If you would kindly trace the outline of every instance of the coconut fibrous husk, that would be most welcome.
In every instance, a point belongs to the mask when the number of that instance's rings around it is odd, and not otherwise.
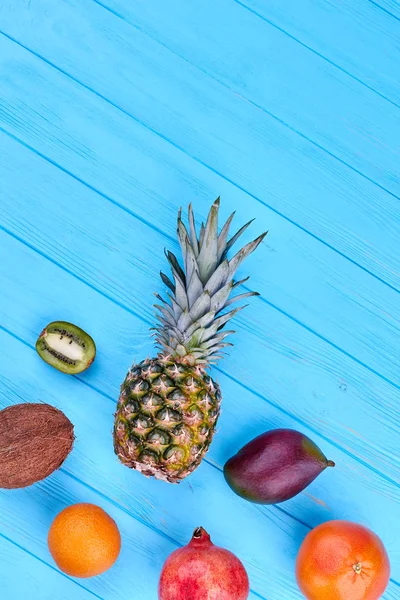
[[[0,411],[0,487],[9,489],[26,487],[47,477],[62,465],[72,449],[74,440],[74,428],[72,424],[63,412],[52,406],[44,403],[23,403],[8,407]]]

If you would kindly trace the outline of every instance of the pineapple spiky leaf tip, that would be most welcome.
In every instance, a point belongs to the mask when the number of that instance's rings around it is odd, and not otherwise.
[[[229,261],[228,253],[253,220],[248,222],[229,238],[229,231],[235,213],[231,214],[219,233],[218,228],[218,216],[220,205],[219,196],[211,207],[205,225],[202,224],[198,236],[192,205],[188,207],[188,229],[182,219],[182,209],[178,211],[177,234],[182,253],[183,268],[173,252],[165,251],[172,273],[172,279],[161,272],[161,279],[168,289],[168,302],[159,295],[162,305],[156,305],[158,323],[155,328],[157,344],[161,352],[187,364],[198,364],[204,367],[215,361],[227,343],[223,341],[226,335],[221,336],[221,330],[238,311],[233,310],[222,315],[224,309],[236,302],[259,294],[251,291],[231,297],[232,290],[245,282],[248,278],[235,283],[234,276],[241,264],[259,245],[267,233],[264,233],[243,247]]]
[[[250,223],[243,226],[236,234],[229,238],[229,231],[233,214],[218,233],[219,198],[213,205],[206,221],[197,233],[192,206],[188,209],[188,229],[183,222],[181,210],[178,215],[177,232],[183,258],[182,267],[173,252],[165,251],[172,273],[172,278],[161,272],[161,278],[167,289],[166,298],[156,293],[158,302],[156,306],[158,323],[152,330],[161,352],[157,357],[133,365],[122,384],[114,425],[114,449],[121,462],[145,475],[173,483],[181,481],[197,468],[209,447],[215,432],[220,411],[221,395],[219,386],[206,372],[207,367],[221,358],[225,348],[231,345],[226,339],[233,331],[224,327],[244,306],[230,307],[235,303],[257,293],[248,292],[232,295],[233,291],[248,280],[234,281],[235,273],[245,258],[258,247],[265,234],[243,247],[229,260],[228,253]]]

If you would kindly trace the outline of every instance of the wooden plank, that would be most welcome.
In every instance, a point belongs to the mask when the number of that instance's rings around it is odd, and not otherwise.
[[[250,102],[281,120],[287,125],[399,196],[400,188],[397,173],[399,142],[395,132],[400,132],[400,122],[397,109],[400,104],[400,90],[397,77],[400,54],[397,44],[399,32],[396,22],[389,18],[379,33],[385,48],[375,47],[369,31],[379,29],[379,20],[375,15],[362,21],[364,43],[360,52],[367,63],[370,54],[377,55],[385,66],[379,65],[376,71],[390,74],[392,88],[396,90],[397,105],[393,106],[361,83],[322,59],[297,42],[244,8],[241,2],[226,0],[216,3],[209,0],[199,3],[183,4],[178,0],[148,3],[144,0],[133,3],[128,0],[100,0],[99,4],[109,7],[136,28],[134,34],[148,32],[155,40]],[[310,0],[310,11],[302,2],[297,4],[297,10],[303,12],[303,19],[309,19],[311,13],[320,22],[317,12]],[[346,38],[346,30],[342,18],[338,25],[342,37]],[[172,61],[160,47],[163,62],[171,65]],[[365,12],[356,5],[356,19]],[[384,13],[375,7],[371,6],[379,16]],[[264,12],[271,9],[264,1]],[[334,20],[327,16],[328,27]],[[353,27],[349,35],[357,37]],[[93,12],[90,1],[89,10]]]
[[[238,221],[245,221],[248,215],[258,217],[259,229],[270,229],[265,255],[252,258],[255,276],[252,284],[269,301],[296,321],[396,384],[400,385],[400,376],[396,359],[400,317],[398,294],[375,281],[367,274],[258,202],[186,156],[118,111],[113,114],[103,102],[59,75],[26,52],[17,49],[18,65],[25,65],[21,73],[14,66],[7,76],[11,82],[3,92],[4,126],[90,186],[94,187],[116,204],[162,231],[166,223],[174,223],[179,205],[194,198],[203,218],[212,197],[222,193],[225,215],[231,206],[237,209]],[[142,301],[124,283],[136,275],[129,270],[133,265],[147,273],[152,270],[161,248],[168,242],[160,237],[157,248],[148,248],[146,233],[134,240],[124,231],[128,216],[119,214],[103,201],[104,211],[111,211],[112,219],[118,219],[118,230],[108,232],[108,249],[115,248],[115,239],[124,239],[123,256],[113,267],[115,275],[112,281],[103,281],[106,293],[115,293],[118,300],[137,310]],[[20,166],[19,147],[4,141],[4,158],[13,153],[14,167],[4,159],[5,177],[14,178],[19,169],[30,169],[34,180],[29,184],[18,180],[19,192],[13,183],[3,203],[4,221],[15,232],[17,210],[30,221],[44,218],[30,201],[26,207],[18,199],[30,194],[30,185],[41,186],[30,166],[30,156]],[[379,217],[373,210],[364,211],[365,239],[385,233],[391,263],[398,265],[399,222],[393,212],[382,212]],[[83,247],[69,250],[74,258],[73,268],[92,282],[97,263],[97,248],[101,251],[104,233],[101,220],[89,265]],[[64,208],[56,206],[50,211],[60,211],[54,227],[63,226],[67,218],[70,228],[81,219],[86,219],[92,229],[95,225],[90,205],[70,207],[71,201],[66,198]],[[36,85],[32,110],[26,106],[26,98]],[[143,293],[156,289],[150,279],[146,279]],[[353,253],[360,251],[359,238],[352,238]],[[59,236],[57,232],[51,246],[56,253]],[[50,189],[47,201],[51,206],[54,192]],[[354,214],[354,222],[360,224],[360,215]],[[344,199],[347,193],[344,184],[341,193]],[[132,229],[140,224],[130,219]],[[148,260],[132,258],[143,254]],[[53,234],[50,230],[40,243]],[[10,51],[11,42],[3,42]],[[154,210],[147,210],[150,201]],[[151,309],[147,303],[147,316]]]
[[[380,8],[384,11],[390,16],[394,17],[396,19],[400,19],[400,3],[396,0],[369,0],[373,5]]]
[[[371,279],[340,259],[334,259],[314,241],[292,229],[256,203],[235,194],[234,190],[226,188],[221,190],[226,198],[239,206],[239,217],[244,219],[252,202],[251,215],[259,216],[264,228],[270,227],[272,232],[269,250],[279,252],[280,260],[265,258],[259,253],[253,260],[255,265],[260,265],[254,286],[268,299],[285,311],[299,310],[293,317],[335,343],[374,369],[397,382],[399,377],[395,359],[398,335],[399,312],[396,294],[370,283]],[[106,115],[100,114],[88,131],[85,147],[103,148],[101,158],[107,166],[101,168],[97,160],[83,160],[67,150],[68,167],[98,186],[104,181],[103,190],[111,193],[130,210],[134,210],[142,218],[151,218],[156,227],[162,227],[164,222],[175,222],[174,205],[178,207],[182,197],[189,198],[197,185],[201,186],[200,207],[208,205],[213,190],[220,189],[217,177],[207,178],[203,171],[193,170],[189,160],[182,165],[180,154],[173,162],[168,146],[163,154],[163,142],[154,146],[154,137],[136,128],[130,133],[127,120],[111,122],[110,129],[100,129]],[[125,263],[131,269],[130,257],[135,253],[150,252],[144,264],[142,259],[133,263],[147,274],[159,255],[155,247],[147,250],[146,233],[134,240],[137,245],[133,247],[130,233],[124,231],[126,215],[117,213],[105,200],[103,211],[111,211],[109,219],[118,219],[118,229],[108,234],[108,249],[115,247],[115,238],[125,240],[122,257],[113,268],[115,276],[112,282],[104,281],[105,293],[115,293],[119,282],[117,300],[138,311],[143,301],[126,289],[125,281],[130,281],[136,274],[125,268]],[[36,179],[35,168],[30,166],[30,156],[20,164],[18,146],[10,142],[5,147],[4,157],[13,155],[14,167],[8,166],[13,183],[3,203],[5,224],[20,235],[16,211],[21,210],[21,219],[28,218],[28,223],[44,218],[30,202],[26,208],[19,199],[30,195],[32,186],[36,186],[38,199],[43,194],[41,181]],[[86,220],[92,230],[97,222],[90,205],[73,207],[68,197],[50,210],[59,211],[54,227],[65,227],[67,219],[69,229],[81,220]],[[92,258],[89,265],[83,247],[75,249],[75,242],[70,249],[74,260],[73,267],[92,282],[104,236],[100,214],[93,254],[86,252]],[[78,111],[88,124],[94,120],[97,100],[85,107],[85,93],[77,96],[70,95],[77,107],[74,118],[79,119]],[[19,189],[13,185],[19,169],[31,171],[31,182],[18,181]],[[28,120],[29,111],[20,116],[21,128],[31,130]],[[53,153],[59,147],[51,137],[43,150]],[[146,278],[143,291],[149,298],[155,284]],[[148,215],[147,205],[148,197],[152,199],[155,209],[152,215]],[[55,250],[60,234],[56,229],[50,247]],[[71,129],[67,125],[63,131],[65,141],[70,138]],[[119,158],[126,162],[126,171],[120,171]],[[55,192],[49,189],[47,201],[50,205]],[[45,243],[53,234],[50,230],[40,241]],[[116,173],[112,179],[104,176],[111,169]],[[63,144],[58,159],[65,161]],[[124,143],[119,141],[123,131],[128,138]],[[168,191],[168,205],[163,198],[164,190]],[[36,143],[42,138],[35,135],[31,141]],[[160,239],[158,248],[165,246],[165,240]],[[108,147],[113,147],[116,152],[110,155]],[[145,309],[150,316],[151,307],[147,304]],[[360,304],[365,306],[366,312],[360,312]],[[331,322],[326,320],[328,306]],[[153,179],[156,169],[160,179]],[[104,256],[103,266],[110,259]],[[170,169],[175,168],[175,180]],[[179,196],[174,192],[179,185]],[[275,230],[279,237],[274,242]],[[374,318],[375,306],[379,307]],[[68,95],[74,92],[68,87]],[[60,92],[59,101],[65,95]],[[48,229],[44,221],[41,226]],[[134,227],[137,221],[130,221]],[[180,176],[184,167],[185,175]]]
[[[1,333],[0,404],[41,398],[59,405],[71,416],[79,433],[76,448],[62,472],[29,490],[16,493],[11,504],[9,492],[0,493],[0,502],[10,540],[28,540],[29,548],[40,556],[46,555],[45,538],[52,511],[78,498],[100,502],[123,524],[123,535],[129,546],[116,582],[114,570],[99,580],[89,581],[90,589],[102,597],[132,598],[132,590],[153,599],[159,570],[173,539],[184,544],[199,515],[216,540],[243,556],[257,597],[300,598],[293,577],[294,558],[307,526],[334,516],[363,521],[382,535],[394,563],[393,574],[398,578],[396,515],[398,511],[398,388],[358,362],[361,354],[397,377],[393,356],[398,322],[396,296],[353,265],[342,281],[342,257],[335,257],[316,240],[305,244],[293,226],[274,214],[272,224],[279,233],[279,245],[264,245],[264,253],[252,259],[251,270],[260,271],[260,291],[268,296],[265,252],[278,250],[293,280],[287,288],[273,272],[277,302],[299,307],[299,314],[312,315],[314,306],[327,336],[332,329],[337,348],[270,306],[255,304],[239,322],[238,348],[218,374],[225,396],[221,428],[209,456],[197,473],[179,488],[151,482],[117,464],[112,452],[110,433],[114,397],[133,353],[139,357],[151,350],[146,332],[151,302],[143,309],[144,300],[159,283],[149,274],[163,257],[157,248],[169,241],[165,223],[173,222],[180,197],[198,196],[202,216],[215,189],[233,193],[226,209],[239,204],[240,219],[252,209],[247,196],[188,158],[136,125],[127,116],[115,118],[114,110],[74,86],[14,54],[16,45],[6,47],[4,72],[7,90],[0,107],[7,128],[72,171],[69,177],[17,143],[0,137],[3,171],[0,179],[2,206],[10,234],[1,233],[0,248],[9,259],[0,266],[5,284],[0,299],[0,321],[10,329]],[[308,432],[341,467],[324,474],[306,493],[281,508],[258,508],[241,501],[228,491],[220,472],[223,462],[247,437],[278,425],[294,426]],[[93,368],[80,379],[68,378],[48,368],[37,357],[32,345],[43,324],[60,314],[89,328],[99,343],[99,356]],[[146,60],[138,71],[143,91],[150,94],[139,101],[139,112],[160,110],[163,102],[153,102],[154,87],[144,85],[154,63],[173,79],[178,63],[158,62],[159,51],[145,52]],[[182,137],[192,131],[189,116],[198,112],[198,104],[182,121],[171,119],[168,128],[180,123]],[[172,87],[160,85],[158,92],[179,99],[180,88],[174,78]],[[397,598],[399,585],[393,582],[384,598]],[[214,136],[225,136],[228,121],[215,128]],[[120,37],[119,54],[130,46],[128,38]],[[356,348],[357,356],[347,357],[340,347]],[[232,104],[229,120],[234,123],[240,110]],[[246,164],[242,175],[251,180],[255,173]],[[358,235],[372,232],[368,221],[366,228],[355,226]],[[211,139],[211,166],[219,157]],[[87,184],[100,188],[109,198],[88,190]],[[263,224],[272,212],[263,208],[259,215]],[[397,226],[395,211],[393,220],[385,213],[385,224]],[[385,358],[380,361],[378,343],[387,348]],[[190,95],[182,97],[175,107],[187,106]],[[330,317],[335,325],[326,322],[327,308],[334,304]],[[314,257],[311,271],[298,271]],[[288,238],[292,241],[286,256],[282,249]],[[344,173],[340,168],[332,179],[336,182]],[[105,59],[103,73],[112,65]],[[233,166],[238,157],[228,156]],[[72,180],[80,176],[85,185]],[[48,521],[41,519],[45,507]],[[391,229],[388,239],[397,239]]]
[[[395,104],[400,105],[400,92],[397,75],[400,56],[397,42],[399,34],[399,24],[386,12],[381,10],[381,6],[391,5],[392,12],[396,10],[393,0],[386,0],[374,2],[367,0],[359,0],[351,2],[337,2],[333,0],[303,0],[299,2],[292,0],[282,3],[277,0],[272,0],[266,3],[261,0],[234,0],[255,13],[269,24],[281,30],[283,34],[290,36],[329,63],[344,71]],[[114,8],[115,0],[109,0]],[[397,4],[398,17],[400,10]]]
[[[19,600],[24,598],[46,600],[72,600],[92,600],[100,597],[85,589],[84,584],[74,581],[67,576],[61,574],[53,567],[40,560],[14,542],[0,534],[0,572],[2,591],[8,594],[7,598],[14,600]]]
[[[156,583],[163,560],[175,548],[173,539],[182,544],[187,541],[188,533],[201,522],[221,545],[228,546],[244,560],[254,590],[262,597],[293,600],[300,597],[293,578],[294,561],[300,542],[309,529],[275,507],[261,508],[243,501],[227,491],[227,487],[220,473],[205,462],[190,478],[178,486],[148,480],[138,473],[130,471],[118,463],[113,453],[110,432],[111,406],[97,393],[75,378],[68,378],[40,363],[35,352],[6,334],[0,333],[2,358],[4,367],[0,385],[8,387],[7,402],[2,394],[0,406],[21,401],[20,390],[24,390],[24,400],[31,401],[40,397],[64,410],[75,425],[76,440],[74,450],[58,473],[26,490],[1,491],[0,498],[5,533],[19,543],[29,543],[29,548],[42,559],[47,558],[46,532],[53,518],[64,506],[81,501],[99,503],[118,523],[124,542],[121,558],[113,569],[99,578],[87,580],[87,588],[105,598],[118,598],[126,590],[142,593],[143,598],[153,598]],[[392,529],[385,541],[393,561],[393,577],[396,572],[396,546],[398,537]],[[337,495],[335,512],[342,499]],[[101,490],[100,495],[93,487],[93,481]],[[23,372],[22,379],[14,374]],[[386,512],[386,523],[391,515]]]
[[[0,400],[1,407],[20,400],[19,391],[14,395],[14,365],[25,368],[34,378],[26,390],[25,399],[29,401],[39,396],[63,409],[75,425],[76,440],[74,450],[60,472],[45,481],[25,490],[0,492],[0,500],[5,532],[19,543],[25,542],[40,559],[47,556],[46,533],[52,519],[63,507],[76,502],[85,501],[100,504],[118,523],[124,542],[121,558],[113,569],[101,577],[87,580],[88,588],[103,597],[118,599],[122,580],[122,590],[133,590],[143,598],[154,598],[159,571],[167,555],[180,544],[186,543],[194,528],[201,522],[219,543],[227,545],[246,562],[253,588],[263,597],[266,592],[283,599],[286,593],[291,600],[301,598],[293,579],[294,543],[305,535],[308,529],[274,508],[262,520],[256,507],[244,502],[229,492],[221,474],[206,462],[197,473],[179,486],[148,480],[138,473],[130,471],[119,464],[113,452],[110,431],[113,407],[98,394],[74,378],[61,377],[57,372],[49,372],[45,378],[36,353],[2,332],[1,338],[8,348],[2,355],[10,357],[4,369],[5,379],[11,381],[6,402],[3,394]],[[275,538],[282,554],[276,574],[271,577],[266,566],[277,550],[264,540]],[[247,537],[234,530],[239,524],[253,535]],[[101,494],[92,489],[93,483],[101,489]],[[42,372],[39,378],[34,377],[38,370]],[[257,548],[264,551],[257,556]]]
[[[156,39],[260,108],[266,110],[292,128],[399,196],[399,189],[395,174],[397,140],[393,139],[389,123],[393,119],[398,132],[397,110],[376,98],[359,84],[317,57],[265,21],[258,22],[254,14],[244,12],[240,1],[234,9],[231,0],[220,3],[204,2],[194,7],[182,4],[177,0],[167,7],[165,3],[131,3],[124,0],[106,0],[104,5],[112,7],[130,23],[151,34]],[[393,56],[392,68],[385,66],[392,78],[392,85],[400,95],[396,74],[400,56],[396,44],[398,31],[393,28],[380,38],[387,40],[389,60],[375,48],[370,39],[366,49],[385,59],[387,64]],[[307,10],[302,3],[297,3],[297,7],[307,20]],[[392,153],[393,169],[391,174],[387,171]],[[214,25],[210,32],[209,22]],[[225,19],[228,12],[231,18]]]
[[[93,593],[99,598],[124,600],[132,597],[145,598],[151,600],[155,600],[159,573],[166,556],[176,548],[177,544],[135,519],[115,502],[109,500],[83,484],[74,477],[62,472],[58,472],[43,482],[22,490],[0,490],[0,503],[2,514],[2,532],[18,544],[25,545],[43,561],[54,564],[47,546],[47,533],[53,519],[64,507],[77,502],[91,502],[100,506],[114,518],[120,530],[123,542],[119,559],[112,568],[101,576],[84,580],[84,584],[91,593],[86,593],[86,597],[93,598]],[[64,582],[64,576],[59,574],[57,578],[60,589],[68,589]]]
[[[254,301],[238,321],[240,330],[236,340],[239,349],[222,368],[234,374],[263,397],[314,428],[338,443],[346,446],[392,478],[398,473],[397,437],[393,435],[393,426],[398,429],[398,389],[380,378],[264,302],[259,308]],[[162,290],[155,265],[164,266],[164,261],[158,250],[165,246],[165,239],[142,223],[127,216],[120,210],[27,150],[23,150],[16,142],[4,140],[3,151],[10,161],[2,178],[4,189],[3,217],[5,226],[15,235],[21,237],[69,271],[75,273],[108,297],[151,323],[152,315],[151,299],[153,290]],[[263,263],[271,261],[264,258],[261,250],[259,256],[251,259],[261,272]],[[25,327],[22,315],[27,310],[22,307],[15,314],[16,322]],[[268,298],[269,289],[260,286],[260,291]],[[266,365],[268,376],[259,377]],[[141,342],[147,343],[142,329]],[[293,266],[288,264],[287,272],[292,273]],[[321,424],[321,409],[326,419]],[[24,172],[24,178],[18,178],[19,172]],[[354,438],[354,430],[362,437]],[[378,320],[377,331],[383,326]],[[284,235],[285,244],[290,235]],[[381,426],[375,431],[377,421]]]
[[[1,245],[13,261],[2,268],[1,277],[7,290],[14,281],[13,300],[4,294],[1,306],[2,320],[23,340],[24,346],[11,336],[3,337],[1,363],[5,374],[0,381],[0,389],[8,402],[33,401],[39,398],[58,405],[60,398],[65,398],[65,410],[77,410],[70,417],[74,423],[84,419],[80,426],[87,439],[78,436],[84,455],[77,466],[77,472],[92,486],[115,498],[114,484],[118,486],[118,496],[123,506],[129,505],[131,492],[130,473],[124,467],[120,484],[107,474],[117,467],[112,459],[110,432],[113,401],[118,395],[118,388],[133,357],[140,358],[151,353],[150,343],[143,344],[143,331],[138,335],[138,320],[56,266],[9,237],[1,234]],[[394,549],[398,536],[396,520],[387,517],[397,513],[400,500],[398,487],[367,468],[316,432],[253,395],[221,372],[217,372],[225,397],[219,430],[208,456],[206,473],[199,471],[198,486],[209,479],[213,464],[219,471],[218,477],[222,480],[221,469],[228,457],[253,436],[273,427],[289,427],[300,429],[313,438],[337,464],[336,469],[325,473],[303,494],[284,505],[285,512],[311,527],[329,518],[340,517],[363,522],[379,532],[390,549]],[[37,333],[50,320],[61,317],[77,322],[93,334],[98,347],[98,357],[93,367],[79,380],[64,377],[39,361],[33,348]],[[155,483],[154,494],[149,500],[164,519],[165,498]],[[394,578],[400,571],[395,551],[392,566]],[[179,536],[179,526],[167,521],[174,531],[165,530],[174,537]],[[138,514],[142,515],[143,503],[140,499],[134,501]],[[26,288],[30,291],[29,307],[23,299]],[[279,509],[261,509],[268,520],[271,512]],[[350,391],[349,403],[355,402]],[[326,389],[319,387],[320,394],[324,394]],[[99,461],[105,467],[98,471]],[[393,474],[398,473],[398,467],[393,467]],[[80,299],[71,305],[71,298]],[[159,525],[155,514],[153,524]],[[56,304],[59,312],[53,312]],[[291,374],[288,365],[287,378]],[[195,486],[190,477],[188,483]],[[231,495],[226,487],[225,494]]]
[[[246,190],[262,202],[398,289],[400,289],[398,254],[392,250],[398,246],[398,220],[392,220],[398,209],[398,200],[342,164],[316,145],[304,138],[205,74],[175,54],[159,51],[162,47],[150,38],[92,3],[86,4],[69,0],[74,4],[60,3],[57,27],[47,26],[45,35],[37,35],[46,22],[46,4],[30,3],[34,13],[21,11],[19,23],[26,44],[132,116],[240,188]],[[347,85],[337,82],[341,74],[325,79],[325,63],[307,84],[298,85],[297,90],[314,89],[320,81],[329,97],[318,96],[318,107],[296,96],[297,91],[280,87],[275,101],[282,105],[293,100],[296,122],[312,113],[314,129],[327,134],[330,127],[346,136],[352,136],[351,130],[358,122],[354,146],[343,139],[340,144],[344,153],[353,152],[352,165],[357,168],[355,161],[364,160],[370,165],[369,177],[380,181],[381,174],[398,191],[397,154],[400,120],[398,112],[374,94],[368,100],[364,87],[350,97],[348,89],[357,84],[353,81]],[[2,40],[3,74],[15,86],[20,73],[14,62],[7,61],[7,55],[23,61],[22,53]],[[291,64],[297,54],[286,49],[280,54]],[[284,72],[269,61],[272,76]],[[22,85],[35,85],[28,77],[25,71]],[[283,82],[299,80],[287,73]],[[68,33],[75,30],[75,39],[71,41]],[[256,27],[264,25],[254,16]],[[41,125],[37,119],[32,134]],[[272,80],[265,89],[273,91]],[[93,62],[93,48],[99,49]],[[256,70],[255,81],[262,86]],[[385,144],[384,153],[376,143]],[[245,18],[239,20],[240,29],[245,23]],[[45,70],[43,84],[50,75]],[[298,114],[302,106],[307,111]],[[41,26],[31,27],[37,21]],[[367,202],[369,211],[363,210]],[[245,64],[243,71],[250,71]]]

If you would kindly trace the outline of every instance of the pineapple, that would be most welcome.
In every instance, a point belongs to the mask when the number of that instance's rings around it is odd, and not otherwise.
[[[218,235],[218,225],[219,197],[211,207],[206,224],[202,224],[198,238],[191,204],[188,211],[189,233],[184,225],[179,210],[177,233],[183,256],[183,269],[173,253],[165,252],[172,270],[173,280],[161,273],[162,280],[168,289],[168,302],[157,294],[160,304],[156,305],[158,324],[153,330],[160,353],[156,358],[146,359],[132,366],[123,383],[115,417],[114,436],[114,450],[122,463],[149,476],[177,484],[198,466],[208,449],[213,437],[220,412],[221,398],[220,386],[207,374],[207,368],[221,358],[223,348],[233,345],[224,340],[232,331],[223,329],[233,316],[245,306],[229,309],[233,303],[258,293],[249,292],[230,297],[231,292],[249,278],[234,282],[234,276],[240,264],[263,240],[265,233],[241,249],[230,261],[226,254],[252,221],[245,225],[228,241],[229,230],[234,214],[230,216]]]

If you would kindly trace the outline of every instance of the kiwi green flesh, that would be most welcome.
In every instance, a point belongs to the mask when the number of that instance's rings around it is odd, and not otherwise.
[[[67,322],[61,321],[51,323],[43,330],[36,344],[36,350],[43,360],[60,371],[69,374],[77,374],[87,369],[92,363],[95,357],[96,351],[95,343],[90,335],[77,326]]]

